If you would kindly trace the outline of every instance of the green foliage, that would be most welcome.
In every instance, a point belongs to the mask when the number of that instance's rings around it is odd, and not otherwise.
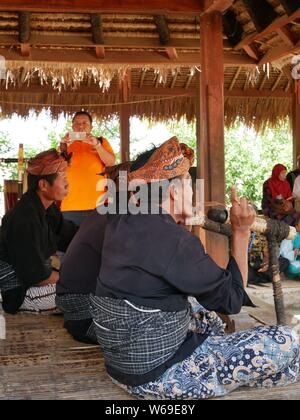
[[[226,131],[225,152],[226,178],[226,184],[227,200],[229,200],[230,194],[230,189],[232,185],[237,185],[239,192],[251,200],[256,205],[260,208],[261,204],[263,183],[271,176],[272,169],[278,162],[286,165],[289,171],[292,169],[293,152],[292,147],[292,137],[287,125],[281,125],[275,130],[268,129],[264,135],[258,136],[253,131],[248,129],[241,125],[237,125],[234,129]]]
[[[286,165],[289,171],[292,169],[293,159],[293,153],[292,134],[287,124],[280,125],[275,129],[269,129],[262,135],[258,135],[241,124],[237,124],[233,129],[226,130],[225,135],[225,156],[226,178],[226,198],[229,203],[231,185],[237,185],[240,194],[246,197],[260,208],[262,196],[262,188],[264,181],[270,177],[273,168],[278,162]],[[171,122],[167,124],[167,128],[182,141],[186,143],[196,151],[196,132],[195,125],[189,124],[182,119],[180,122]]]

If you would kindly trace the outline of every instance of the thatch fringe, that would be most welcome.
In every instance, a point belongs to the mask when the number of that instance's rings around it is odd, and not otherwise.
[[[31,113],[38,113],[44,109],[48,109],[53,118],[58,118],[60,114],[71,115],[78,110],[83,108],[93,114],[95,118],[100,120],[112,117],[118,113],[120,108],[120,99],[118,94],[81,94],[74,92],[65,95],[32,93],[24,94],[8,92],[0,92],[1,117],[9,117],[15,113],[25,118]],[[262,132],[268,127],[276,127],[281,121],[288,120],[291,124],[292,114],[292,99],[286,98],[225,98],[225,124],[229,129],[239,120],[249,127],[253,128],[258,132]],[[196,101],[194,97],[183,96],[166,98],[160,98],[133,96],[130,100],[131,115],[143,118],[148,118],[154,121],[166,121],[172,119],[186,118],[188,122],[194,121],[197,110]]]
[[[291,127],[292,123],[292,98],[226,98],[225,103],[225,123],[227,127],[233,127],[237,120],[242,122],[247,126],[254,129],[258,132],[264,132],[267,127],[275,128],[280,122],[288,120]]]

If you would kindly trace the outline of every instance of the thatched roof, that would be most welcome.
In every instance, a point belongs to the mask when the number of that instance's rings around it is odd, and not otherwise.
[[[3,116],[8,116],[15,112],[23,116],[27,116],[30,110],[39,111],[44,108],[49,108],[53,116],[58,116],[61,112],[71,113],[80,108],[88,109],[100,119],[116,113],[124,102],[118,86],[130,74],[130,95],[127,100],[130,104],[132,115],[143,116],[161,120],[185,116],[189,121],[195,117],[197,102],[200,65],[197,61],[200,47],[200,21],[198,16],[184,15],[165,15],[169,31],[171,56],[166,53],[167,45],[161,44],[155,19],[152,15],[101,14],[101,30],[98,34],[102,41],[102,48],[96,50],[91,14],[73,13],[31,13],[28,40],[21,40],[19,12],[1,11],[0,16],[0,54],[6,58],[6,80],[0,81],[0,104]],[[300,38],[300,14],[290,20],[287,11],[279,0],[266,0],[274,12],[275,21],[282,18],[283,30],[270,30],[272,21],[264,29],[257,26],[265,24],[254,21],[245,1],[237,0],[224,16],[225,109],[226,124],[231,125],[238,118],[260,130],[267,124],[275,125],[280,119],[292,118],[293,82],[291,75],[291,59],[298,51],[291,44],[293,39],[296,47]],[[228,21],[233,32],[240,30],[240,38],[233,39],[228,28]],[[273,58],[269,66],[263,64],[268,57]],[[249,38],[250,44],[244,43]]]

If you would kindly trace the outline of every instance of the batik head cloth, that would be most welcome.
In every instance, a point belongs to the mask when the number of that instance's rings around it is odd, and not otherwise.
[[[141,168],[130,173],[128,177],[129,181],[139,181],[149,183],[162,180],[169,180],[181,176],[189,171],[194,162],[194,151],[185,144],[179,142],[177,138],[173,137],[158,148],[155,151],[147,163]]]
[[[32,175],[39,176],[44,176],[56,174],[67,171],[68,163],[64,156],[59,153],[54,149],[46,151],[39,154],[33,158],[29,160],[28,165],[27,172]]]

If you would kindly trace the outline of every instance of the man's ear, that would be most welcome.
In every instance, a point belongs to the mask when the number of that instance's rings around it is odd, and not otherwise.
[[[39,185],[38,183],[40,191],[45,192],[47,191],[48,187],[48,183],[45,179],[41,179],[40,181],[39,179]]]

